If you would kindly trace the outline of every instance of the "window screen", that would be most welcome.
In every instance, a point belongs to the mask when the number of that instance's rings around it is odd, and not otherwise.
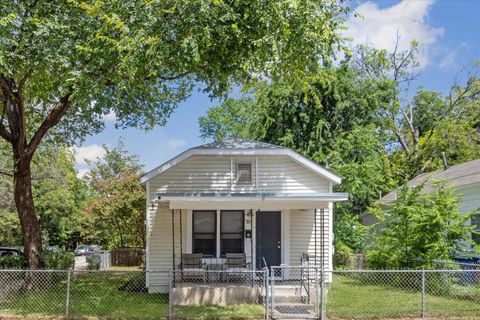
[[[251,163],[238,163],[237,166],[237,182],[240,183],[252,183],[252,167]]]
[[[221,226],[220,230],[221,248],[221,253],[223,257],[227,253],[244,253],[244,211],[221,211]]]
[[[205,256],[216,256],[216,211],[193,211],[193,224],[192,247],[193,253],[201,253]]]

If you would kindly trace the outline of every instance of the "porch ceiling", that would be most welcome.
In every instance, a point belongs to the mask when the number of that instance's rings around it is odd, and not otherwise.
[[[348,199],[348,195],[344,193],[287,194],[261,193],[192,193],[186,194],[160,193],[156,195],[160,201],[168,201],[170,209],[236,209],[241,208],[270,209],[312,209],[328,207],[329,202],[343,201]]]

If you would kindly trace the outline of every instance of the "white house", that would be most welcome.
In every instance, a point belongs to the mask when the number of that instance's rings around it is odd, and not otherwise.
[[[455,195],[459,197],[459,204],[458,211],[464,215],[480,208],[480,159],[470,161],[449,167],[445,164],[443,169],[432,172],[422,174],[417,176],[408,182],[408,186],[416,186],[424,184],[423,192],[433,192],[435,189],[434,185],[437,183],[444,183],[449,187],[453,187]],[[480,232],[480,213],[477,213],[470,222],[470,225],[475,226],[475,231]],[[398,197],[395,190],[380,199],[380,201],[388,203],[393,201]],[[366,215],[362,217],[363,225],[371,225],[377,222],[373,215]],[[472,238],[478,243],[480,243],[480,235],[476,234],[472,234]]]
[[[333,202],[347,200],[347,194],[333,192],[333,187],[341,182],[340,177],[288,148],[261,142],[232,138],[203,145],[187,150],[144,175],[141,180],[147,192],[147,211],[146,215],[147,231],[146,269],[150,271],[172,269],[177,269],[184,253],[201,253],[205,264],[222,262],[226,253],[244,253],[254,269],[282,264],[299,265],[303,254],[308,254],[316,265],[332,268],[333,242]],[[146,281],[150,292],[164,292],[169,288],[165,276],[151,274]]]

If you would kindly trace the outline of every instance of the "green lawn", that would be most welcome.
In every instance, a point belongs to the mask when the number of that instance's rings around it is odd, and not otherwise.
[[[387,318],[410,317],[421,317],[421,293],[418,291],[410,291],[378,285],[370,285],[350,277],[342,275],[335,275],[328,295],[327,308],[327,313],[329,317],[350,319],[369,318]],[[469,319],[480,318],[480,300],[466,300],[455,298],[444,297],[427,294],[426,301],[427,317],[465,317]]]
[[[143,280],[143,273],[113,272],[101,273],[90,273],[78,275],[73,278],[71,284],[71,289],[69,315],[73,317],[109,318],[116,319],[120,318],[165,319],[168,314],[168,294],[151,294],[120,291],[119,288],[128,283],[132,286],[136,281],[140,284]],[[46,316],[62,316],[65,312],[66,281],[62,281],[53,287],[45,290],[37,290],[23,294],[10,301],[0,301],[0,315],[18,315],[27,316],[32,318]],[[175,316],[181,319],[193,318],[198,319],[216,319],[227,318],[244,319],[263,318],[263,307],[259,305],[233,305],[224,307],[218,306],[202,306],[174,307],[173,311]]]

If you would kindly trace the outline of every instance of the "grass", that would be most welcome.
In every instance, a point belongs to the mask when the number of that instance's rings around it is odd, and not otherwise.
[[[150,294],[143,292],[128,292],[118,290],[128,282],[130,287],[136,287],[132,284],[143,282],[143,273],[132,273],[116,271],[117,272],[86,273],[74,277],[71,282],[69,313],[71,317],[80,317],[114,319],[125,318],[160,319],[166,319],[168,314],[168,294]],[[61,316],[65,314],[66,281],[62,281],[53,287],[43,290],[37,290],[20,295],[14,299],[7,302],[0,300],[0,316],[17,315],[32,318],[48,316]],[[176,306],[173,310],[176,317],[182,319],[218,319],[225,318],[248,319],[261,318],[263,314],[262,305],[231,305],[229,306]]]
[[[388,318],[411,317],[420,317],[422,304],[421,293],[417,291],[410,291],[386,286],[365,284],[358,280],[344,275],[336,275],[328,294],[327,313],[329,317],[350,319],[369,318]],[[432,317],[465,317],[469,319],[480,319],[480,300],[464,300],[452,297],[445,297],[426,294],[426,308],[427,316]]]

